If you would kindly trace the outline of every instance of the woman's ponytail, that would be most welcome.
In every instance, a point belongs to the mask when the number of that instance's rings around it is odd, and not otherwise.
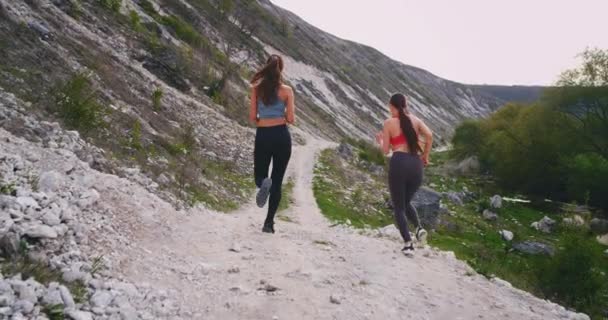
[[[403,94],[397,93],[392,96],[390,100],[390,104],[394,106],[398,111],[401,130],[402,130],[407,142],[410,153],[418,153],[422,152],[419,142],[418,135],[409,116],[406,114],[407,110],[407,103],[406,98]]]
[[[265,105],[269,105],[277,101],[277,91],[282,82],[283,59],[278,55],[273,54],[268,59],[265,66],[254,75],[250,83],[257,86],[257,96]]]

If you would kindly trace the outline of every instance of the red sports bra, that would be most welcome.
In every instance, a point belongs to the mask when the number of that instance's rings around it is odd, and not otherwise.
[[[390,137],[389,142],[390,140],[390,143],[393,147],[403,145],[407,145],[407,142],[405,137],[402,132],[401,134],[395,137]]]

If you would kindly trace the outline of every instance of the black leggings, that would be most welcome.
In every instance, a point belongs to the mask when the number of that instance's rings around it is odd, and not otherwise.
[[[400,232],[405,242],[411,241],[411,237],[408,228],[408,219],[417,227],[421,227],[417,212],[411,203],[412,198],[421,185],[422,181],[423,169],[422,161],[418,155],[402,152],[394,152],[390,160],[389,173],[389,187],[394,210],[394,215]]]
[[[258,188],[261,186],[263,180],[268,177],[269,166],[272,160],[273,167],[271,175],[272,185],[270,192],[267,217],[264,224],[272,224],[281,199],[281,192],[283,180],[291,154],[291,150],[292,146],[290,133],[286,125],[269,127],[258,127],[256,133],[254,155],[254,170],[255,182]]]

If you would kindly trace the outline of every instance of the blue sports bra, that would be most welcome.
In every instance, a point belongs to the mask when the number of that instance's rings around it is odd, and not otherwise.
[[[285,116],[286,103],[277,97],[276,102],[270,105],[266,105],[261,99],[258,99],[257,105],[258,117],[260,119],[284,118]]]

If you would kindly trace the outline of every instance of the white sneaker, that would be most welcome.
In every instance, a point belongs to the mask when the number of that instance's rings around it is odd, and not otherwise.
[[[414,247],[412,242],[411,241],[407,243],[406,244],[402,250],[401,251],[405,256],[412,257],[414,256]]]
[[[416,239],[423,245],[427,243],[427,239],[428,233],[425,229],[418,227],[416,230]]]

